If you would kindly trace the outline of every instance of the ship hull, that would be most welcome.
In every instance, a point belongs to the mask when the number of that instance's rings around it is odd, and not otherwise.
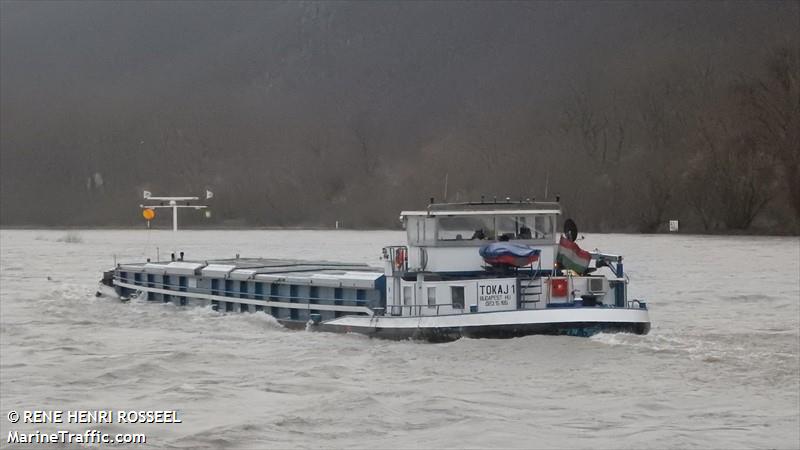
[[[394,340],[422,340],[432,342],[449,342],[463,337],[473,338],[505,339],[533,335],[562,335],[587,337],[600,333],[617,333],[648,334],[650,327],[648,312],[645,308],[621,308],[582,307],[484,313],[459,314],[439,316],[405,317],[379,316],[347,316],[324,322],[289,320],[276,318],[278,322],[288,329],[343,333],[356,333],[375,338]],[[100,284],[98,295],[116,299],[122,298],[113,288]],[[186,306],[208,304],[189,301]]]
[[[587,337],[600,333],[619,333],[648,334],[650,327],[649,315],[645,308],[602,308],[584,307],[579,308],[461,314],[444,316],[407,318],[408,317],[365,317],[349,316],[314,326],[314,328],[324,331],[351,332],[363,334],[373,337],[391,339],[420,339],[435,342],[451,341],[462,337],[475,338],[511,338],[532,335],[563,335]]]
[[[208,307],[220,312],[244,312],[270,315],[287,328],[361,334],[384,339],[418,339],[436,342],[451,341],[462,337],[479,338],[510,338],[535,334],[589,336],[603,332],[648,333],[650,324],[646,303],[635,300],[626,302],[617,285],[589,284],[577,276],[570,281],[573,291],[601,293],[570,299],[566,292],[559,296],[555,287],[547,288],[542,278],[516,277],[504,273],[501,277],[469,275],[442,281],[409,280],[387,277],[384,270],[361,264],[258,259],[248,259],[121,264],[104,273],[97,293],[117,299],[174,303],[178,305]],[[455,301],[454,293],[460,293],[460,301]]]

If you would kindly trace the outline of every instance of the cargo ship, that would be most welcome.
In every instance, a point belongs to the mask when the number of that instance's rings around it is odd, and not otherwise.
[[[169,302],[187,306],[209,307],[224,314],[233,312],[269,314],[287,328],[364,334],[372,337],[394,339],[422,339],[438,343],[463,338],[508,338],[534,334],[588,336],[603,332],[648,333],[650,326],[647,302],[627,297],[628,278],[624,272],[622,255],[580,249],[576,224],[568,219],[559,227],[561,208],[558,202],[483,202],[429,204],[424,210],[401,212],[400,219],[408,236],[405,245],[385,246],[381,253],[382,268],[358,263],[250,258],[189,260],[173,253],[169,260],[120,263],[104,273],[97,293],[125,300]]]

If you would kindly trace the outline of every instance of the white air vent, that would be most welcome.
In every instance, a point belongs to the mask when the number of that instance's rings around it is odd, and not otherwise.
[[[594,278],[589,278],[589,291],[594,293],[597,292],[603,292],[604,288],[603,278],[597,277],[592,277]]]

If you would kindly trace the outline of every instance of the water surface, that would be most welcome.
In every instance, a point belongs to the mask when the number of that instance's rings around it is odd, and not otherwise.
[[[96,425],[100,431],[146,433],[149,447],[232,448],[296,447],[411,448],[515,447],[529,448],[798,448],[800,443],[800,246],[797,238],[606,235],[587,235],[580,246],[625,255],[625,267],[631,278],[630,297],[647,299],[653,324],[650,335],[601,335],[590,338],[535,336],[506,340],[460,340],[445,344],[381,341],[360,336],[288,331],[263,314],[223,314],[206,309],[140,302],[125,304],[93,297],[100,272],[118,262],[139,260],[178,248],[190,258],[249,256],[343,260],[378,264],[381,246],[402,243],[405,235],[392,231],[181,231],[176,237],[167,231],[79,231],[1,230],[0,237],[0,434],[4,447],[10,424],[4,419],[9,410],[42,409],[180,409],[182,425]],[[23,431],[86,430],[86,425],[16,426]]]

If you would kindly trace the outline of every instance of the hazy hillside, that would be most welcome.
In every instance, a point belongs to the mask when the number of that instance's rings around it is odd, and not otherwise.
[[[186,213],[187,224],[326,225],[338,219],[350,226],[395,226],[399,209],[422,207],[431,196],[448,200],[477,199],[481,196],[543,197],[548,179],[550,192],[560,192],[565,206],[587,229],[652,231],[669,216],[679,218],[695,229],[791,231],[800,217],[796,182],[791,181],[800,151],[796,134],[777,134],[761,124],[758,99],[779,99],[781,123],[795,124],[799,113],[798,75],[800,2],[468,2],[305,2],[201,2],[4,2],[0,4],[0,217],[1,225],[140,225],[139,205],[142,188],[158,194],[197,194],[209,187],[215,191],[212,220]],[[731,210],[753,212],[737,218]]]

